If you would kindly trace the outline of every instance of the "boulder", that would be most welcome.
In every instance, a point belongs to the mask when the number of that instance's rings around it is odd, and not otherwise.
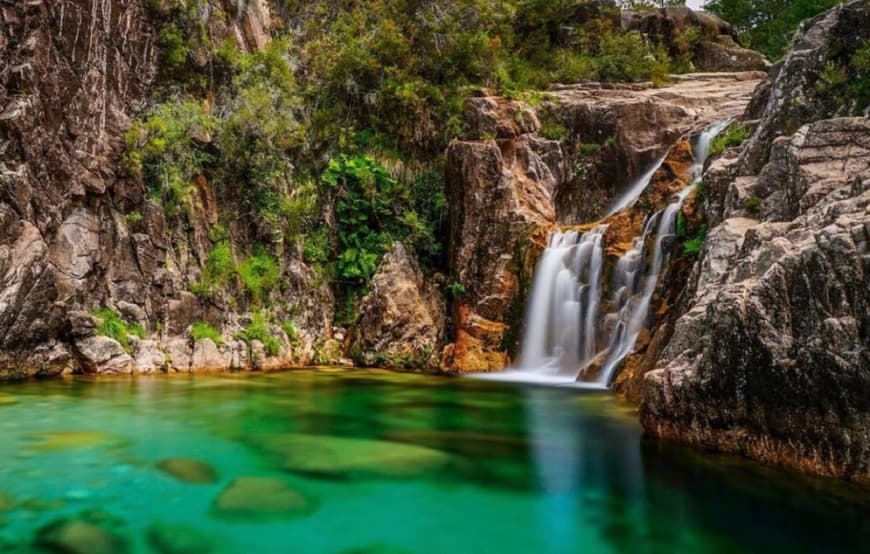
[[[198,372],[216,371],[230,369],[232,362],[231,356],[225,356],[212,339],[204,338],[195,341],[191,361],[191,372]]]
[[[209,484],[218,482],[219,478],[215,469],[209,464],[200,460],[184,458],[174,458],[160,461],[157,466],[163,472],[181,481],[193,484]]]
[[[131,550],[126,540],[101,526],[87,521],[74,518],[63,518],[52,522],[38,530],[34,543],[36,547],[53,552],[63,552],[73,554],[122,554]]]
[[[95,374],[131,374],[134,370],[135,364],[133,359],[127,352],[122,345],[115,340],[105,336],[95,336],[76,341],[75,345],[77,356],[82,368],[86,373]]]
[[[214,501],[211,511],[215,516],[228,519],[243,519],[258,520],[299,518],[309,515],[317,510],[317,501],[291,487],[283,479],[267,477],[239,477],[227,486]]]
[[[355,330],[355,337],[351,350],[357,358],[357,363],[362,366],[406,369],[426,369],[439,367],[439,358],[442,336],[446,320],[444,301],[438,288],[425,278],[413,253],[401,243],[395,243],[383,260],[371,283],[369,292],[360,304],[360,318]]]

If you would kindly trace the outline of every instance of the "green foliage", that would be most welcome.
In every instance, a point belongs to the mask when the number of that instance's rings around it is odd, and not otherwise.
[[[257,312],[252,315],[252,322],[241,331],[236,334],[236,338],[244,341],[250,345],[255,340],[260,341],[264,346],[267,356],[277,356],[280,352],[281,346],[280,342],[271,332],[268,319],[263,312]]]
[[[552,140],[566,140],[570,135],[568,130],[564,125],[557,121],[551,120],[546,120],[541,123],[540,134],[546,138]]]
[[[732,123],[727,129],[713,140],[710,146],[710,156],[715,156],[720,154],[728,148],[739,146],[751,136],[749,129],[745,126],[739,123]]]
[[[123,162],[131,175],[143,177],[150,198],[164,205],[168,215],[174,216],[191,206],[194,176],[202,175],[214,161],[214,155],[209,146],[212,135],[218,127],[218,121],[210,115],[206,103],[191,101],[160,103],[147,113],[143,120],[136,121],[125,135],[126,151]]]
[[[711,0],[705,4],[704,9],[720,16],[734,25],[744,46],[758,50],[774,61],[782,57],[789,47],[792,37],[800,22],[830,8],[839,3],[840,0]]]
[[[241,280],[255,304],[259,304],[279,282],[281,275],[281,270],[277,259],[261,249],[245,260],[238,268],[238,273]]]
[[[743,204],[743,208],[752,214],[756,215],[760,213],[763,207],[763,202],[761,198],[757,196],[753,195],[746,199]]]
[[[191,285],[191,292],[200,296],[207,297],[230,284],[237,271],[235,259],[231,244],[226,238],[221,238],[207,256],[204,264],[201,280]]]
[[[870,107],[870,40],[864,40],[855,49],[851,49],[836,39],[827,53],[828,60],[824,69],[819,75],[815,86],[821,95],[837,105],[846,105],[850,107],[850,112],[860,113]]]
[[[205,322],[195,322],[191,329],[191,337],[194,341],[202,339],[211,339],[216,345],[220,346],[222,342],[221,332],[217,329]]]
[[[453,282],[446,286],[447,295],[450,299],[454,300],[459,298],[467,292],[463,284],[459,282]]]
[[[602,36],[599,48],[599,56],[596,62],[596,67],[598,78],[605,81],[639,81],[651,78],[656,68],[657,58],[649,49],[642,36],[637,32],[627,33],[607,32]]]
[[[299,341],[299,335],[297,330],[293,322],[288,320],[283,323],[281,327],[287,336],[291,344],[297,345]]]
[[[582,143],[579,148],[582,155],[587,156],[593,155],[599,151],[602,146],[596,143]]]
[[[700,253],[706,240],[708,229],[707,224],[702,224],[695,235],[683,243],[684,253],[689,256],[695,256]]]
[[[417,214],[410,208],[411,194],[410,188],[393,179],[384,167],[368,156],[339,156],[331,161],[322,181],[332,189],[335,199],[336,231],[338,239],[338,248],[336,264],[338,278],[351,289],[358,289],[366,286],[376,272],[380,258],[390,247],[394,241],[407,239],[426,232]]]
[[[130,342],[129,337],[134,336],[144,339],[147,334],[144,328],[138,324],[130,324],[123,319],[118,313],[110,308],[105,308],[92,312],[92,316],[97,320],[98,324],[95,331],[96,335],[108,337],[118,342],[124,349],[129,351],[130,347]]]

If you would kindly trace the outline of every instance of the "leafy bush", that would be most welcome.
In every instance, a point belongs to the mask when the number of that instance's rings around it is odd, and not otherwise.
[[[205,322],[195,322],[191,329],[191,338],[195,341],[202,339],[209,339],[219,346],[222,344],[222,339],[221,332],[217,329]]]
[[[218,122],[209,112],[205,103],[193,101],[162,103],[148,112],[143,120],[136,121],[125,135],[126,151],[124,158],[126,168],[132,175],[143,177],[150,198],[164,205],[168,215],[173,216],[190,207],[192,202],[193,180],[197,175],[202,175],[216,159],[209,145],[213,133],[218,129]]]
[[[238,273],[245,287],[250,294],[255,304],[260,303],[268,294],[273,287],[278,284],[281,274],[280,267],[276,258],[264,251],[260,250],[246,259],[238,268]]]
[[[324,183],[332,189],[335,197],[336,229],[338,239],[337,270],[339,278],[352,288],[365,287],[375,273],[380,259],[395,240],[402,240],[409,236],[414,229],[408,216],[414,213],[409,207],[410,197],[409,189],[393,179],[383,167],[368,156],[339,156],[331,161],[323,177]]]
[[[749,129],[740,123],[732,123],[727,129],[713,140],[710,147],[709,155],[714,156],[718,155],[728,148],[739,146],[751,136]]]
[[[708,229],[707,224],[702,224],[695,236],[687,240],[683,243],[683,247],[685,255],[694,256],[699,254],[706,240]]]
[[[759,214],[761,211],[763,206],[763,202],[761,198],[757,196],[753,195],[746,199],[743,204],[744,209],[752,214]]]
[[[281,345],[279,340],[271,334],[267,317],[261,312],[252,314],[252,322],[236,335],[239,340],[243,340],[250,345],[255,340],[260,341],[264,346],[267,355],[272,356],[277,356],[280,352]]]
[[[285,333],[289,339],[290,343],[296,345],[299,341],[299,335],[297,330],[293,322],[288,320],[281,325],[282,329]]]
[[[104,336],[113,339],[119,343],[124,349],[129,351],[130,345],[129,337],[134,336],[144,339],[147,334],[144,328],[138,324],[130,324],[123,319],[117,312],[109,308],[103,308],[92,313],[92,316],[97,319],[98,323],[95,332],[97,336]]]
[[[569,131],[565,126],[557,121],[550,120],[546,120],[541,123],[540,134],[546,138],[552,140],[566,140],[569,136]]]

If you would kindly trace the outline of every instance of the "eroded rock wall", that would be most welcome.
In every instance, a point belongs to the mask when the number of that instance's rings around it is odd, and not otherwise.
[[[845,3],[803,25],[795,40],[794,48],[751,103],[748,116],[760,117],[753,137],[741,149],[727,152],[710,166],[704,180],[712,186],[706,205],[713,227],[682,294],[677,318],[656,332],[668,337],[653,370],[643,380],[641,417],[646,430],[653,435],[746,455],[767,462],[789,465],[823,475],[870,481],[870,206],[870,121],[865,117],[837,117],[863,109],[847,102],[834,107],[817,81],[831,42],[851,33],[853,47],[867,38],[867,3],[857,0]]]
[[[249,344],[234,337],[250,320],[250,314],[188,293],[212,244],[207,241],[209,227],[216,221],[218,208],[208,181],[198,178],[189,229],[168,220],[162,208],[147,199],[141,182],[126,177],[121,160],[124,132],[146,106],[158,72],[157,32],[153,18],[162,5],[141,0],[34,0],[0,5],[0,318],[0,378],[55,375],[63,372],[114,373],[279,367],[312,359],[315,343],[331,335],[331,296],[327,287],[319,286],[309,270],[289,255],[281,261],[284,278],[279,301],[300,308],[294,318],[299,331],[290,338],[281,325],[272,324],[271,332],[281,347],[266,349],[255,340]],[[269,42],[269,4],[263,0],[243,3],[216,1],[201,3],[198,16],[214,40],[233,39],[244,51],[259,48]],[[117,311],[127,322],[141,326],[148,340],[133,340],[126,348],[106,337],[94,337],[93,310],[107,307]],[[190,338],[190,325],[203,320],[225,330],[219,345],[208,339],[195,343]]]

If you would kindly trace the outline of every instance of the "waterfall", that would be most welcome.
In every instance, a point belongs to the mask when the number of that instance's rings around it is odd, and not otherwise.
[[[606,283],[603,238],[608,228],[606,221],[584,233],[574,230],[552,233],[535,271],[529,298],[521,354],[515,368],[487,378],[560,384],[573,384],[593,388],[608,388],[626,357],[631,354],[643,330],[650,327],[650,307],[659,279],[668,259],[675,234],[677,218],[685,200],[698,185],[712,140],[731,122],[731,117],[709,126],[693,140],[694,163],[690,171],[691,185],[680,191],[664,209],[647,217],[641,233],[614,266]],[[609,216],[631,207],[651,182],[656,171],[664,161],[664,156],[646,173],[638,178],[616,202]],[[584,369],[595,375],[584,377]]]
[[[600,297],[600,282],[604,261],[602,238],[606,227],[602,226],[582,235],[576,231],[552,234],[548,248],[544,252],[536,270],[526,317],[527,324],[522,344],[528,345],[522,354],[517,368],[528,371],[536,370],[545,375],[576,378],[577,369],[590,361],[595,354],[596,342],[596,328],[595,323]]]

